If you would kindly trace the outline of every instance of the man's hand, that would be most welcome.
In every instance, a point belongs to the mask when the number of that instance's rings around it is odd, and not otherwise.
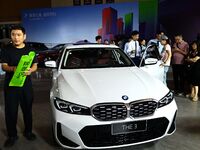
[[[8,72],[15,72],[16,70],[16,66],[10,66],[6,63],[3,63],[2,66],[2,70]]]
[[[24,71],[24,75],[26,76],[31,75],[32,71],[33,72],[31,68],[29,68],[28,71]]]

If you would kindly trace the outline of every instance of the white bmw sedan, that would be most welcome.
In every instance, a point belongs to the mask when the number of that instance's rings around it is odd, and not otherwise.
[[[90,44],[66,45],[58,62],[53,61],[49,61],[44,64],[49,67],[54,67],[53,72],[53,79],[52,88],[50,94],[50,99],[53,117],[53,131],[56,140],[62,147],[72,149],[91,149],[114,148],[140,144],[157,140],[174,133],[176,127],[175,122],[177,107],[173,94],[161,81],[151,76],[146,72],[135,66],[129,57],[120,49],[116,46],[112,45]]]

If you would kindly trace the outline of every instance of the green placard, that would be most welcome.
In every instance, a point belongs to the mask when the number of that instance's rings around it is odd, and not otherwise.
[[[20,60],[17,67],[15,72],[9,84],[9,86],[11,86],[22,87],[24,84],[26,77],[24,74],[24,72],[28,70],[31,66],[33,60],[35,56],[35,52],[31,51],[30,53],[29,51],[29,55],[23,55]]]

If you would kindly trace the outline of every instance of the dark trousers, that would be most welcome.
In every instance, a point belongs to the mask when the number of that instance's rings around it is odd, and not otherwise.
[[[28,133],[32,132],[32,108],[33,96],[33,92],[32,87],[5,87],[4,91],[5,97],[5,116],[7,132],[9,137],[13,137],[17,136],[17,131],[16,127],[17,121],[18,111],[18,107],[20,104],[22,110],[25,128],[24,131],[25,134]]]
[[[184,93],[184,87],[185,83],[184,85],[185,80],[186,68],[184,64],[173,64],[172,67],[173,74],[174,88],[175,92],[182,93]]]

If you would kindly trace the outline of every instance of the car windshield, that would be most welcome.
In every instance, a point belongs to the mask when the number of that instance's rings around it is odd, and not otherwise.
[[[117,67],[123,67],[134,66],[134,65],[130,59],[131,58],[128,58],[126,54],[123,53],[120,49],[114,48],[86,48],[82,49],[72,49],[65,52],[64,57],[61,68],[64,69],[69,69],[88,68],[96,68]]]

